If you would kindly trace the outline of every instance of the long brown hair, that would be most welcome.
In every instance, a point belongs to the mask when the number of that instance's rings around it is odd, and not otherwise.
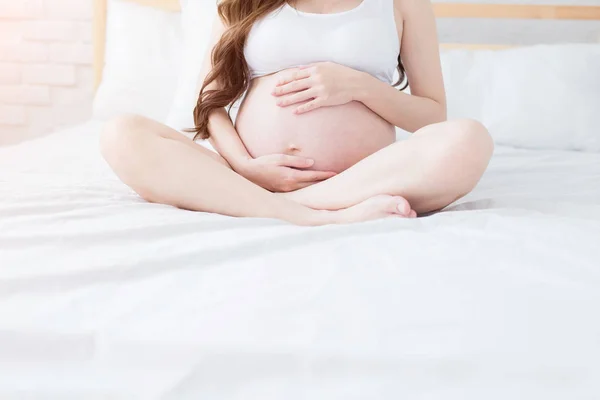
[[[208,120],[211,113],[215,110],[230,106],[242,97],[250,85],[250,72],[244,56],[244,49],[248,35],[253,26],[258,20],[292,0],[220,0],[218,6],[218,15],[225,24],[227,29],[211,52],[212,68],[204,80],[194,112],[194,118],[195,128],[191,130],[195,135],[194,139],[208,139],[210,135],[208,128]],[[398,62],[399,80],[393,86],[399,86],[404,82],[400,90],[404,90],[408,85],[405,78],[405,71],[399,55]],[[219,89],[206,89],[213,82],[219,83]]]

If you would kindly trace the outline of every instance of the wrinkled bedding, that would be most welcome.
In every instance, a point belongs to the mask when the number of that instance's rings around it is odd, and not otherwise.
[[[498,148],[488,171],[474,192],[438,214],[415,220],[392,219],[353,225],[306,228],[266,219],[240,219],[191,212],[144,202],[114,177],[99,155],[96,144],[101,123],[93,122],[13,147],[0,148],[0,398],[5,399],[405,399],[600,399],[600,154]]]

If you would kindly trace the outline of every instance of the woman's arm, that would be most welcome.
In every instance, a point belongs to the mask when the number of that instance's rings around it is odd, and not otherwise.
[[[335,172],[304,170],[313,166],[314,161],[303,157],[283,154],[273,154],[255,158],[250,155],[238,134],[226,110],[222,108],[211,113],[209,117],[208,129],[210,134],[210,143],[235,171],[249,180],[269,190],[280,192],[287,192],[300,189],[334,176]],[[198,94],[206,77],[212,69],[212,62],[211,51],[220,39],[226,28],[220,18],[216,18],[213,29],[211,40],[197,84]],[[216,80],[207,86],[208,90],[220,88]]]
[[[446,98],[442,74],[435,16],[430,1],[426,0],[395,0],[395,15],[401,42],[401,56],[410,85],[411,95],[399,91],[365,73],[359,73],[359,88],[355,94],[355,100],[360,101],[391,123],[409,132],[413,132],[429,124],[445,121],[447,116],[446,109]]]
[[[446,99],[442,75],[435,17],[429,0],[395,0],[396,20],[401,41],[401,53],[403,62],[410,85],[411,95],[404,93],[366,73],[333,63],[319,63],[292,71],[279,82],[273,94],[280,97],[277,103],[283,107],[309,100],[310,101],[298,107],[296,113],[304,113],[322,107],[344,104],[353,101],[360,101],[390,123],[412,133],[427,125],[446,120]]]
[[[227,162],[231,165],[234,170],[240,171],[251,158],[251,157],[241,140],[225,108],[212,112],[209,118],[209,124],[208,129],[211,136],[209,140],[211,144]],[[206,77],[212,69],[212,63],[211,54],[212,50],[218,42],[226,29],[224,24],[219,17],[215,17],[210,42],[205,55],[202,69],[197,81],[197,93],[199,93]],[[207,86],[207,90],[211,90],[220,88],[216,80]]]

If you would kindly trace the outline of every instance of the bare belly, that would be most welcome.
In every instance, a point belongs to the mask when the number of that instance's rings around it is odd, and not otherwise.
[[[254,157],[277,153],[301,156],[314,159],[315,163],[312,169],[340,172],[355,164],[362,159],[395,142],[395,128],[360,102],[353,102],[339,106],[321,108],[301,115],[293,114],[298,105],[283,107],[276,106],[276,98],[270,94],[275,87],[279,73],[255,79],[240,109],[236,122],[237,131],[250,154]]]

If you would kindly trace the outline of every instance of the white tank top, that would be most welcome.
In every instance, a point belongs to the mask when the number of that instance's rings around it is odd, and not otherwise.
[[[299,11],[286,4],[255,23],[247,39],[245,50],[245,57],[249,67],[252,79],[277,72],[289,68],[301,66],[313,63],[329,61],[368,73],[382,81],[392,84],[397,66],[400,47],[394,12],[394,0],[364,0],[359,6],[348,11],[329,14],[318,14]]]

